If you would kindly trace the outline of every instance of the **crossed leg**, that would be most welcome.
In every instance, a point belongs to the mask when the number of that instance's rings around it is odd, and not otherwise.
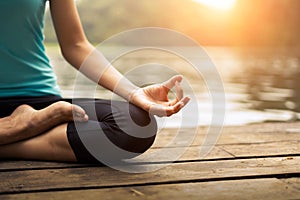
[[[65,161],[76,162],[77,160],[70,145],[68,141],[66,131],[67,125],[66,123],[57,126],[37,136],[21,141],[10,144],[0,146],[0,158],[11,158],[37,160],[60,161]]]
[[[78,106],[69,103],[67,102],[61,101],[53,104],[41,110],[36,110],[31,107],[27,105],[22,105],[17,108],[10,116],[0,119],[0,145],[3,145],[16,142],[33,137],[46,131],[60,124],[70,121],[87,121],[88,117],[83,109]]]
[[[123,102],[112,102],[109,100],[83,100],[83,102],[77,102],[81,107],[76,107],[66,102],[60,102],[53,104],[42,110],[37,111],[28,106],[20,109],[20,114],[17,109],[11,117],[16,117],[21,122],[29,122],[31,129],[29,129],[23,126],[17,131],[7,131],[12,135],[26,135],[26,137],[22,136],[24,140],[18,140],[14,142],[0,145],[0,158],[8,158],[61,161],[69,161],[90,162],[90,156],[88,152],[81,154],[84,151],[81,144],[77,143],[75,139],[68,138],[68,136],[76,137],[78,131],[83,131],[92,141],[95,134],[101,134],[101,137],[106,137],[111,141],[114,147],[116,146],[124,150],[140,154],[146,151],[154,142],[157,130],[155,118],[136,106]],[[85,123],[78,123],[79,129],[73,129],[72,123],[64,123],[68,121],[87,121],[86,111],[91,119]],[[79,118],[70,115],[70,110],[78,109]],[[106,147],[99,140],[99,147]],[[96,115],[92,116],[94,111],[96,111]],[[105,153],[111,151],[104,149]],[[38,121],[33,120],[36,116]],[[4,125],[8,121],[3,121]],[[36,124],[31,124],[32,120]],[[62,104],[66,107],[61,108]],[[26,111],[21,112],[24,108]],[[81,108],[85,108],[84,112]]]
[[[68,142],[66,132],[67,126],[66,122],[73,121],[87,121],[88,117],[85,112],[81,107],[62,101],[53,104],[41,110],[36,110],[27,105],[20,105],[10,116],[0,119],[0,158],[15,158],[28,159],[66,161],[76,161],[76,158]]]

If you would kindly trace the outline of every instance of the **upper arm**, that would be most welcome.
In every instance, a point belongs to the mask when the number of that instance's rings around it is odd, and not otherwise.
[[[74,0],[50,0],[50,6],[51,14],[54,26],[59,43],[63,53],[66,53],[67,50],[77,45],[88,42],[87,41],[87,40],[83,30],[77,10],[76,5]]]

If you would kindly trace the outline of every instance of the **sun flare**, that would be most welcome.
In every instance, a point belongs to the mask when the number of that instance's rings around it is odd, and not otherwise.
[[[223,10],[226,11],[231,9],[235,6],[236,2],[236,0],[193,0],[197,2],[205,5],[219,10]]]

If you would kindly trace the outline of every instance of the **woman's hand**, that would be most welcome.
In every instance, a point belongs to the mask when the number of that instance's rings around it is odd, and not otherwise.
[[[142,108],[150,113],[161,117],[166,116],[170,116],[178,112],[189,102],[190,98],[183,96],[183,91],[179,83],[182,81],[182,76],[178,75],[173,77],[167,81],[161,84],[157,84],[138,89],[132,94],[130,98],[130,102]],[[168,100],[168,93],[175,85],[176,91],[176,98],[172,100]]]

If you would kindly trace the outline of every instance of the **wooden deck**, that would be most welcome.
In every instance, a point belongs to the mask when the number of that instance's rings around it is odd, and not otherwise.
[[[300,122],[296,123],[269,123],[236,127],[228,127],[224,129],[220,138],[210,154],[204,158],[199,159],[199,148],[204,137],[205,128],[200,128],[196,139],[186,153],[177,161],[160,170],[148,173],[138,174],[125,173],[106,167],[101,167],[94,165],[84,165],[68,163],[35,162],[31,161],[0,161],[0,199],[99,199],[104,200],[109,199],[113,200],[122,199],[190,199],[231,199],[286,199],[293,200],[300,199]],[[159,149],[169,141],[175,131],[166,130],[164,134],[159,135],[152,150]],[[170,147],[170,151],[180,148],[180,144]]]

